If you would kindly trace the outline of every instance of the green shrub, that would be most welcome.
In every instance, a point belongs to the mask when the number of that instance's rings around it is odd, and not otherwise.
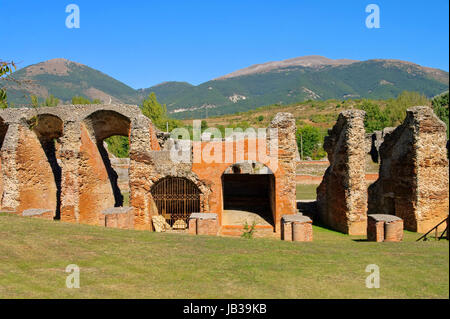
[[[256,222],[254,220],[251,226],[248,225],[247,220],[244,224],[244,230],[242,235],[241,236],[242,238],[251,239],[252,239],[255,231],[256,226]]]

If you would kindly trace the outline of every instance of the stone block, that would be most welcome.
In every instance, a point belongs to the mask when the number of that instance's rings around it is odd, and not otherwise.
[[[400,242],[403,238],[403,220],[398,217],[392,215],[380,214],[373,214],[368,216],[367,237],[368,241],[385,242]]]
[[[22,216],[27,217],[39,218],[40,219],[53,220],[55,212],[51,210],[47,209],[27,209],[22,212]]]
[[[215,236],[218,234],[219,228],[217,214],[211,213],[192,213],[189,219],[189,233],[199,235],[210,235]]]
[[[287,241],[294,241],[305,242],[313,240],[312,221],[309,217],[304,216],[300,214],[293,215],[284,215],[281,220],[281,239]]]
[[[115,207],[111,208],[102,211],[99,217],[99,225],[112,228],[127,229],[134,229],[134,215],[132,207]]]

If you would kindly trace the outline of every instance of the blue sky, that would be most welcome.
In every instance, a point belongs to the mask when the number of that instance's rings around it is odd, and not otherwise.
[[[332,58],[344,58],[362,60],[377,58],[391,58],[405,60],[426,66],[449,70],[449,4],[448,0],[408,1],[349,0],[341,1],[315,0],[289,0],[266,1],[262,0],[156,1],[52,0],[6,1],[0,0],[0,32],[1,36],[0,59],[17,61],[21,67],[54,58],[64,58],[85,64],[101,71],[135,88],[149,87],[164,81],[178,80],[198,84],[242,68],[255,64],[307,55],[320,55]],[[368,29],[365,24],[366,16],[365,7],[372,2],[380,7],[381,29]],[[80,7],[80,29],[66,29],[66,6],[73,3]]]

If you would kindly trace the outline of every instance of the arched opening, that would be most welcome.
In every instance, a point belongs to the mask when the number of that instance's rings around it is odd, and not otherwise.
[[[59,138],[63,137],[63,122],[59,117],[48,114],[42,114],[32,118],[29,122],[41,145],[51,169],[53,176],[56,189],[56,194],[54,195],[56,198],[55,219],[60,219],[61,209],[61,192],[62,170],[58,160],[58,150],[60,146]]]
[[[129,191],[128,184],[121,180],[121,175],[126,175],[123,179],[127,180],[128,170],[127,162],[125,159],[123,166],[118,158],[123,158],[128,155],[129,145],[129,137],[131,125],[130,119],[125,116],[114,111],[105,110],[101,110],[93,113],[84,120],[83,124],[88,133],[90,139],[96,146],[108,178],[112,193],[114,203],[114,207],[120,207],[124,206],[124,195],[129,199]],[[96,173],[101,174],[101,173],[98,168]],[[95,157],[95,153],[90,155]]]
[[[183,220],[187,225],[189,216],[194,212],[200,212],[200,197],[201,193],[198,187],[191,181],[185,178],[177,177],[165,177],[152,186],[151,190],[151,194],[158,211],[158,213],[164,217],[169,225],[172,226],[178,220]]]
[[[222,224],[241,226],[246,223],[251,224],[254,222],[258,226],[274,226],[275,200],[275,178],[273,172],[266,166],[258,162],[250,161],[248,162],[236,163],[227,168],[222,176],[223,196],[223,205]]]

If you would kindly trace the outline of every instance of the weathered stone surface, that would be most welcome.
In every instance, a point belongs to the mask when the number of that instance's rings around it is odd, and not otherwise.
[[[156,232],[164,232],[171,229],[170,225],[168,224],[163,216],[159,215],[155,216],[152,216],[152,221],[153,227]]]
[[[312,241],[313,239],[312,224],[312,220],[308,217],[301,214],[296,214],[294,215],[286,215],[282,217],[281,222],[281,239],[287,241],[298,241],[302,242],[307,241]]]
[[[184,178],[194,183],[200,193],[200,212],[214,211],[217,215],[216,224],[207,222],[198,227],[198,233],[218,233],[223,209],[222,176],[227,168],[258,153],[269,159],[271,164],[251,163],[251,174],[273,175],[270,181],[270,206],[274,222],[269,231],[278,231],[281,214],[295,214],[295,162],[299,158],[295,136],[295,120],[291,114],[281,113],[276,115],[266,132],[278,131],[276,136],[244,137],[237,139],[214,139],[211,143],[202,141],[196,144],[189,141],[171,139],[168,135],[156,129],[148,118],[143,115],[137,106],[111,104],[107,105],[72,105],[31,109],[24,108],[0,110],[1,176],[0,180],[1,202],[2,209],[17,213],[33,207],[48,208],[55,212],[56,218],[68,222],[106,225],[110,218],[112,227],[120,227],[119,214],[103,214],[104,209],[123,206],[121,191],[130,191],[130,204],[134,209],[134,220],[125,223],[132,224],[135,229],[152,230],[152,217],[160,215],[151,193],[152,187],[163,178],[172,177]],[[128,136],[130,143],[130,159],[123,163],[115,159],[105,150],[104,139],[114,135]],[[232,147],[231,158],[225,158],[213,163],[203,158],[199,162],[183,161],[192,158],[197,147],[201,151],[212,146],[224,149]],[[173,161],[173,150],[183,155],[182,161]],[[279,146],[277,154],[270,154],[273,145]],[[258,146],[256,150],[250,146],[257,142]]]
[[[384,141],[380,148],[381,164],[379,178],[369,189],[369,214],[388,214],[395,215],[403,219],[406,229],[423,233],[429,230],[447,217],[449,206],[449,175],[446,142],[446,126],[433,112],[431,108],[424,106],[417,106],[407,110],[407,115],[402,125],[393,130],[385,132]]]
[[[189,218],[190,219],[212,219],[216,220],[218,219],[218,215],[214,213],[192,213]]]
[[[378,214],[368,215],[367,237],[368,241],[385,242],[398,242],[402,240],[403,236],[403,220],[397,217],[392,215]]]
[[[187,228],[187,224],[184,220],[180,219],[179,219],[175,221],[172,227],[174,229],[178,229],[182,230]]]
[[[112,228],[129,229],[134,229],[134,213],[132,207],[112,207],[114,208],[109,208],[103,211],[99,214],[99,218],[98,222],[99,226],[103,226]]]
[[[115,205],[115,201],[113,191],[111,187],[111,183],[103,160],[100,154],[97,146],[89,135],[88,130],[84,125],[81,125],[81,146],[79,156],[78,177],[79,207],[79,222],[81,223],[94,225],[97,224],[98,214],[104,210]]]
[[[321,183],[317,190],[317,197],[319,216],[323,223],[328,226],[341,232],[353,235],[365,235],[367,224],[367,190],[365,182],[365,162],[367,150],[364,123],[365,112],[358,110],[347,110],[340,114],[336,124],[325,139],[324,147],[327,152],[330,165],[327,170]]]
[[[70,222],[97,223],[97,216],[103,207],[114,206],[118,201],[115,182],[111,178],[112,170],[99,145],[103,143],[103,139],[113,135],[133,136],[144,133],[146,140],[132,139],[129,147],[134,150],[142,149],[149,150],[148,146],[157,144],[156,136],[152,135],[153,127],[149,119],[144,117],[137,106],[112,105],[85,105],[53,107],[46,107],[35,109],[20,108],[0,110],[1,172],[1,186],[3,190],[0,204],[3,210],[17,212],[34,207],[48,207],[57,212],[56,218]]]
[[[219,228],[218,220],[214,219],[198,219],[197,222],[197,235],[206,235],[215,236],[218,234]]]
[[[192,213],[189,218],[189,234],[198,235],[217,235],[219,231],[219,227],[218,218],[217,214],[213,213]]]
[[[31,217],[49,220],[53,220],[54,218],[54,214],[55,212],[49,209],[29,209],[22,212],[22,216],[27,217]]]

